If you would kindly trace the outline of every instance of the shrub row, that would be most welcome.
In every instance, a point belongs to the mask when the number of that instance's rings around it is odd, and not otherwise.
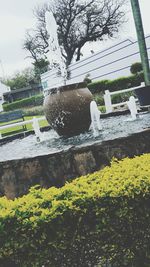
[[[4,266],[7,261],[7,266],[36,267],[40,267],[44,265],[46,267],[63,267],[106,266],[106,261],[114,266],[120,266],[145,267],[150,266],[150,160],[150,154],[146,154],[132,159],[127,158],[121,161],[113,160],[111,167],[107,167],[102,170],[90,175],[79,178],[59,189],[53,187],[49,189],[43,189],[36,187],[32,188],[29,194],[13,201],[8,200],[4,197],[0,199],[0,266]]]
[[[131,95],[134,95],[133,92],[128,92],[126,93],[119,94],[113,95],[112,94],[111,99],[113,104],[123,102],[128,101]],[[104,105],[104,97],[100,94],[94,94],[93,97],[97,104],[97,105],[101,106]]]
[[[43,101],[43,94],[39,94],[41,95],[38,95],[27,98],[17,101],[7,104],[5,104],[3,105],[4,111],[11,111],[17,109],[23,108],[26,107],[30,107],[42,105]]]
[[[115,91],[125,89],[137,86],[139,86],[144,80],[143,72],[141,72],[135,75],[131,75],[126,77],[122,77],[117,79],[111,80],[103,80],[95,82],[90,83],[87,85],[91,92],[94,93],[98,93],[106,91],[104,90]]]
[[[39,115],[43,116],[44,115],[44,111],[43,106],[39,105],[41,106],[30,107],[21,109],[23,110],[22,111],[25,117],[26,116],[34,116]]]

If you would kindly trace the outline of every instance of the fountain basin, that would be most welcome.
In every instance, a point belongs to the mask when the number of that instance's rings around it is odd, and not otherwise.
[[[91,93],[84,83],[76,83],[78,84],[73,84],[51,89],[45,97],[44,104],[45,115],[49,123],[54,130],[61,136],[73,136],[84,132],[88,130],[90,126],[91,122],[90,113],[90,103],[93,98]]]
[[[34,135],[32,135],[22,139],[18,139],[0,146],[0,196],[4,195],[12,199],[27,193],[30,187],[34,185],[39,184],[43,187],[57,186],[58,187],[63,186],[66,182],[82,175],[88,174],[100,169],[109,164],[112,158],[115,157],[119,159],[126,157],[132,157],[146,153],[150,153],[150,128],[150,113],[142,113],[136,121],[127,121],[130,117],[130,115],[111,117],[106,118],[101,120],[103,130],[99,132],[98,136],[94,138],[90,131],[84,134],[77,136],[68,138],[60,137],[52,130],[42,133],[43,137],[43,141],[40,143],[36,143],[36,139]]]

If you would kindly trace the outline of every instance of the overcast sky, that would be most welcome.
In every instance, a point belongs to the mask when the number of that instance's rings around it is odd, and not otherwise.
[[[46,1],[42,0],[0,0],[0,77],[11,75],[17,71],[24,69],[26,67],[31,66],[31,61],[25,57],[27,57],[27,53],[22,49],[24,36],[25,36],[26,29],[32,28],[35,24],[35,20],[33,14],[33,8],[37,5]],[[146,34],[150,33],[149,13],[150,7],[150,0],[139,0],[140,4],[143,22],[144,28]],[[128,37],[135,38],[135,29],[131,11],[129,11],[128,15],[129,21],[123,28],[119,36],[120,40],[124,39]],[[105,45],[96,44],[92,44],[91,48],[95,51],[102,49]],[[112,43],[108,42],[104,44],[108,47]],[[88,55],[87,51],[90,49],[85,50],[84,56]]]

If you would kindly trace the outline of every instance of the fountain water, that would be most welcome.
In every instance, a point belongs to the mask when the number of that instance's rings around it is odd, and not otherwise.
[[[66,83],[67,76],[67,72],[66,65],[64,61],[58,39],[57,30],[58,30],[58,26],[52,12],[50,10],[48,13],[48,10],[45,14],[45,17],[46,29],[49,35],[49,47],[48,58],[50,59],[50,63],[52,63],[52,67],[55,68],[56,68],[57,65],[60,69],[62,80],[62,84],[59,85],[61,85]]]
[[[132,121],[137,119],[137,112],[138,114],[137,110],[135,98],[134,96],[130,96],[129,101],[127,101],[127,104],[131,114],[131,119]]]
[[[81,147],[79,146],[85,147],[95,143],[96,142],[101,142],[127,136],[143,131],[145,129],[150,127],[150,113],[141,113],[139,119],[134,121],[128,122],[130,118],[130,115],[119,116],[104,118],[102,114],[101,115],[100,123],[100,127],[96,126],[96,137],[94,136],[92,131],[87,131],[86,133],[67,138],[61,137],[53,130],[46,132],[41,132],[40,135],[38,130],[37,133],[37,137],[40,138],[41,142],[37,142],[34,135],[30,135],[22,139],[17,139],[12,141],[5,144],[1,144],[0,149],[0,161],[4,161],[24,158],[35,157],[39,155],[45,155],[62,151],[63,150],[67,150],[71,147]],[[132,123],[132,127],[129,127],[129,123]],[[102,128],[102,132],[98,130]],[[13,153],[11,152],[13,148]],[[3,139],[0,140],[3,142]]]
[[[95,137],[99,135],[99,131],[103,129],[102,128],[100,121],[100,116],[101,112],[99,110],[95,101],[91,101],[90,106],[91,122],[91,128],[93,132],[93,134]]]
[[[40,142],[41,140],[41,133],[39,123],[37,118],[35,116],[33,119],[32,127],[33,125],[33,130],[34,130],[37,142]]]

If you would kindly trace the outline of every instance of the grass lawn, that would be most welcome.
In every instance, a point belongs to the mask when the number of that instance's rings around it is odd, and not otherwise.
[[[14,134],[20,133],[24,131],[23,126],[12,126],[12,127],[1,131],[2,136],[6,136]],[[35,116],[24,116],[25,121],[26,120],[30,120],[34,117],[40,118],[41,116],[42,115],[37,115]],[[39,122],[40,126],[41,127],[48,126],[48,122],[45,120]],[[4,123],[0,123],[0,126],[17,122],[19,122],[22,120],[15,120],[8,122]],[[105,106],[98,106],[99,109],[102,113],[105,112]],[[26,125],[27,130],[32,130],[32,124],[27,124],[29,125]],[[27,109],[28,112],[33,112],[32,108],[31,110]],[[39,108],[39,112],[41,110],[41,106],[40,106],[36,108]]]
[[[23,128],[23,126],[12,126],[11,128],[5,129],[1,131],[2,136],[6,136],[22,132],[24,131]],[[40,126],[41,127],[48,126],[48,122],[45,120],[39,122]],[[15,120],[13,121],[12,121],[8,123],[7,122],[5,123],[0,123],[0,127],[1,126],[8,124],[14,123],[16,122],[20,122],[20,120]],[[27,124],[29,125],[26,125],[27,130],[32,130],[32,124]],[[34,117],[32,116],[25,116],[24,119],[26,120],[30,120]],[[42,116],[33,116],[39,118]]]

